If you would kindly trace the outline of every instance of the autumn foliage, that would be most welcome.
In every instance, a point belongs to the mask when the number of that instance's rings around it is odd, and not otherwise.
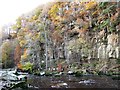
[[[19,44],[18,43],[15,47],[14,54],[14,61],[18,68],[22,68],[22,64],[24,64],[28,62],[34,66],[36,68],[42,68],[47,60],[50,62],[55,60],[57,62],[62,56],[62,59],[66,60],[70,59],[72,60],[76,60],[79,58],[75,58],[67,57],[74,54],[75,54],[74,57],[81,53],[85,55],[86,54],[87,56],[90,50],[92,53],[93,46],[97,44],[91,40],[96,41],[101,38],[101,42],[105,42],[107,41],[106,37],[104,40],[105,32],[106,34],[114,32],[118,33],[120,24],[119,11],[119,9],[117,9],[117,3],[115,2],[97,2],[94,0],[87,0],[87,2],[80,2],[75,0],[75,2],[55,2],[49,6],[48,7],[50,8],[40,7],[36,8],[34,11],[29,14],[20,16],[16,21],[16,24],[14,24],[12,29],[17,31],[16,32],[15,37],[13,34],[13,38],[18,40]],[[68,55],[69,50],[71,50],[73,54]],[[2,59],[7,59],[6,54],[3,54],[4,58]],[[61,65],[57,67],[61,68]],[[98,50],[93,50],[93,51],[97,51]],[[50,51],[50,55],[48,55],[49,53]]]
[[[15,49],[14,54],[14,61],[17,66],[20,67],[21,54],[21,48],[19,44],[18,44]]]

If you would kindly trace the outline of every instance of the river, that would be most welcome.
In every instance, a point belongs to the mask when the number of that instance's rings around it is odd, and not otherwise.
[[[72,75],[63,75],[59,77],[49,76],[51,77],[41,76],[43,77],[31,75],[28,78],[28,84],[31,88],[35,88],[39,90],[41,88],[118,88],[119,84],[118,86],[118,81],[116,81],[112,80],[112,78],[105,76],[96,76],[90,75],[86,76],[76,77]]]
[[[110,77],[106,76],[90,75],[86,75],[78,77],[76,77],[73,75],[62,75],[57,77],[53,76],[38,76],[29,74],[27,77],[28,77],[27,80],[27,82],[28,90],[39,90],[45,88],[117,88],[115,89],[119,88],[118,82],[119,84],[120,82],[119,80],[114,80]],[[0,84],[0,86],[1,88],[4,83],[1,79]],[[25,90],[27,89],[15,88],[17,89],[13,89],[16,90]],[[0,71],[0,75],[3,72],[5,71]]]

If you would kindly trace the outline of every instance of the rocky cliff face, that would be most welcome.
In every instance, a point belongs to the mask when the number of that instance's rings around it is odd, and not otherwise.
[[[63,33],[62,38],[62,40],[64,36],[66,40],[67,41],[63,43],[68,43],[68,48],[72,43],[73,42],[78,42],[78,44],[89,44],[87,48],[91,49],[93,52],[93,50],[97,51],[97,55],[92,55],[100,58],[99,52],[101,54],[103,58],[115,57],[118,58],[119,56],[118,48],[119,46],[119,20],[119,13],[117,5],[119,3],[112,2],[108,4],[108,2],[99,3],[93,2],[82,3],[78,2],[58,2],[60,3],[55,3],[58,4],[58,9],[54,14],[52,13],[50,11],[54,10],[54,6],[53,6],[49,12],[49,19],[54,23],[55,27],[59,27],[61,33]],[[52,14],[54,15],[55,13],[56,15],[54,19],[52,16]],[[82,39],[80,40],[76,41],[78,40],[76,39]],[[114,55],[112,57],[112,54],[116,54]],[[114,17],[114,21],[112,21],[113,19]],[[77,48],[80,49],[80,47]],[[77,45],[79,46],[81,45]],[[84,46],[86,45],[82,45]],[[118,23],[115,23],[116,22]],[[115,25],[112,25],[113,24]],[[102,52],[103,51],[105,52]]]
[[[49,14],[49,19],[50,19],[53,24],[54,22],[55,27],[58,27],[61,33],[63,41],[60,43],[59,44],[60,46],[64,44],[63,50],[60,50],[66,52],[62,54],[68,53],[65,56],[66,59],[68,63],[79,62],[79,65],[81,62],[84,66],[84,62],[87,60],[88,63],[92,61],[94,59],[99,60],[98,62],[100,65],[99,61],[104,65],[100,67],[103,68],[109,68],[108,65],[109,64],[114,62],[114,66],[115,65],[117,64],[115,63],[120,57],[120,41],[119,43],[120,37],[120,33],[119,24],[120,22],[118,20],[120,19],[119,16],[119,3],[117,2],[103,2],[99,3],[95,2],[57,2],[56,5],[58,5],[58,10],[55,11],[57,12],[53,14],[51,11],[54,10],[54,6],[51,8],[48,14]],[[53,17],[52,15],[54,15],[54,19]],[[60,57],[59,54],[58,57]],[[102,70],[104,69],[99,69]]]
[[[112,67],[111,65],[114,63],[114,66],[119,66],[120,54],[120,19],[119,15],[120,11],[119,2],[94,2],[96,1],[82,2],[75,1],[71,2],[55,2],[48,6],[46,5],[47,9],[44,11],[45,8],[37,9],[37,11],[34,15],[27,19],[23,17],[17,22],[21,24],[21,25],[16,25],[20,27],[18,29],[17,37],[20,43],[22,42],[24,44],[20,44],[23,49],[25,48],[32,52],[33,56],[28,55],[29,59],[26,60],[33,62],[33,59],[37,61],[38,56],[40,56],[39,63],[42,60],[50,62],[53,61],[57,62],[57,64],[64,63],[71,67],[75,66],[79,69],[85,69],[97,71],[105,71]],[[28,37],[32,42],[37,43],[31,48],[29,48]],[[42,54],[35,56],[38,51]],[[25,23],[21,22],[24,18]],[[26,36],[22,37],[20,37],[24,34]],[[52,67],[50,63],[48,66]],[[35,37],[35,35],[37,36],[39,37]],[[22,40],[24,40],[24,43],[23,42]],[[22,26],[24,24],[24,27]],[[36,49],[39,48],[39,50]]]

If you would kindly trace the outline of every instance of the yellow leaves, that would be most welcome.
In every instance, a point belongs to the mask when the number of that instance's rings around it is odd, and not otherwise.
[[[53,20],[52,20],[55,25],[59,24],[59,22],[64,20],[65,19],[59,16],[55,16],[57,17],[53,18]]]
[[[21,59],[22,61],[26,59],[27,58],[23,55],[22,54]]]
[[[28,21],[29,22],[33,22],[34,21],[31,17]]]
[[[96,6],[97,2],[93,1],[91,1],[85,4],[85,9],[88,10],[94,8]]]
[[[27,21],[29,22],[33,22],[37,20],[38,20],[38,16],[35,14],[36,15],[32,15]]]
[[[92,15],[94,15],[98,14],[99,11],[97,10],[93,12]]]
[[[39,33],[35,33],[33,36],[33,40],[35,40],[39,38],[40,34],[40,31]]]
[[[48,12],[49,15],[52,20],[59,18],[57,16],[57,14],[58,10],[59,12],[60,5],[61,4],[58,3],[54,4]]]
[[[25,43],[25,34],[24,30],[22,30],[18,32],[17,35],[17,39],[19,40],[20,44],[20,46],[23,46]]]
[[[18,34],[14,33],[9,34],[13,37],[11,38],[16,38],[18,36],[16,35]]]
[[[24,36],[24,34],[25,34],[22,30],[18,32],[17,34],[18,38],[20,36]]]
[[[12,25],[12,27],[11,27],[13,30],[17,30],[18,26],[17,28],[17,25]]]
[[[53,15],[54,18],[56,15],[57,10],[58,12],[58,5],[56,4],[54,4],[49,11],[48,14]]]
[[[23,31],[26,32],[28,31],[28,28],[23,28]]]
[[[81,10],[80,13],[81,16],[86,14],[87,12],[85,10]]]
[[[78,41],[80,44],[85,44],[86,41],[82,38],[79,38]]]
[[[39,33],[41,32],[37,33],[37,38],[39,38],[41,33]]]
[[[32,37],[32,33],[30,33],[29,32],[28,37]]]
[[[26,44],[26,40],[21,40],[20,43],[21,48],[22,47]]]
[[[33,20],[37,20],[38,19],[37,15],[35,15],[32,17]]]
[[[28,55],[27,54],[27,49],[24,49],[24,52],[22,56],[21,55],[21,60],[26,60]]]
[[[32,36],[30,38],[34,41],[38,39],[39,39],[40,35],[40,31],[39,33],[34,33],[29,35]]]
[[[83,27],[84,29],[88,29],[89,27],[89,23],[87,22],[85,22]]]
[[[56,26],[58,23],[59,25],[58,20],[53,20],[53,22]]]
[[[56,16],[56,18],[55,19],[59,21],[63,20],[62,19],[60,16]]]
[[[17,28],[20,28],[21,26],[21,24],[17,24]]]

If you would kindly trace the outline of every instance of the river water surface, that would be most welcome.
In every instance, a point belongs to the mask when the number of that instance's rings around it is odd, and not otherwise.
[[[76,77],[72,75],[66,75],[68,76],[64,75],[59,77],[49,76],[51,77],[41,76],[43,77],[31,75],[28,78],[28,82],[29,88],[34,88],[38,89],[43,88],[118,88],[119,84],[118,86],[118,81],[115,81],[110,78],[111,77],[103,76],[95,76],[91,75],[87,76]]]
[[[120,81],[116,80],[114,80],[110,77],[106,76],[100,76],[88,75],[77,77],[76,77],[73,75],[62,75],[58,77],[52,76],[40,76],[32,75],[28,75],[27,83],[28,89],[29,90],[39,90],[45,88],[117,88],[115,89],[119,88],[119,83]],[[4,85],[4,83],[1,79],[0,83],[0,87],[1,89],[2,85]],[[25,90],[27,89],[15,88],[17,89],[13,89],[16,90]],[[0,71],[0,75],[2,72],[3,71]]]

